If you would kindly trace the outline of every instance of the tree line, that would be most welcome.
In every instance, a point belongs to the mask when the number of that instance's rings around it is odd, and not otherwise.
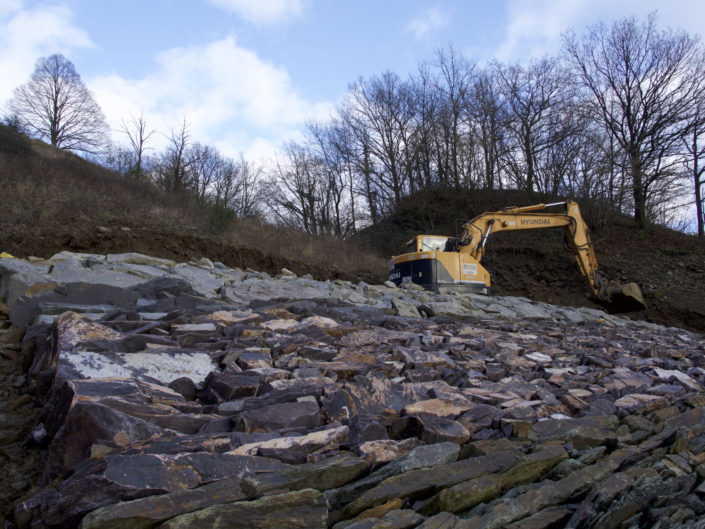
[[[315,234],[345,237],[392,214],[406,197],[434,187],[474,190],[520,189],[533,201],[552,201],[563,196],[596,203],[633,216],[638,226],[672,220],[675,208],[695,204],[698,236],[705,237],[703,139],[705,120],[705,52],[698,38],[681,30],[659,28],[654,13],[642,21],[633,17],[591,27],[583,34],[565,33],[561,53],[522,64],[477,64],[452,45],[437,51],[432,59],[419,63],[416,73],[404,78],[391,71],[353,82],[330,119],[308,124],[302,140],[288,143],[265,171],[242,159],[235,161],[221,156],[216,149],[191,140],[186,121],[170,132],[167,148],[159,154],[148,154],[151,132],[142,116],[122,123],[128,146],[113,151],[109,163],[124,174],[152,180],[169,192],[187,192],[234,211],[237,216],[264,215]],[[11,104],[12,118],[31,132],[72,149],[81,149],[53,131],[50,119],[33,123],[27,118],[39,97],[25,88],[36,82],[37,70],[28,84],[18,88]],[[57,98],[52,95],[39,110],[50,115]]]

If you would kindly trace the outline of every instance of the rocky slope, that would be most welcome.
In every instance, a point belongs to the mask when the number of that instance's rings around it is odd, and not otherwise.
[[[0,453],[4,458],[4,509],[10,523],[20,528],[197,527],[405,528],[696,527],[705,525],[705,359],[705,337],[683,330],[619,318],[594,309],[559,307],[515,297],[481,297],[336,281],[319,282],[284,270],[279,276],[228,268],[208,260],[182,263],[135,254],[100,255],[63,253],[43,262],[0,258],[0,293],[6,318],[2,328],[4,408],[0,413]]]

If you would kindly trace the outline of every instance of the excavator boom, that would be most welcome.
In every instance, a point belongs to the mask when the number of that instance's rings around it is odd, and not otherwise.
[[[480,264],[484,255],[486,243],[491,234],[503,231],[561,228],[565,231],[568,246],[574,255],[590,295],[613,312],[628,312],[645,309],[645,303],[639,287],[634,283],[623,285],[615,281],[607,281],[598,272],[598,266],[588,228],[575,201],[568,201],[550,204],[539,204],[523,207],[510,207],[496,211],[483,213],[465,224],[460,238],[420,235],[408,242],[407,253],[394,257],[390,263],[390,279],[398,284],[409,280],[429,288],[437,288],[441,286],[456,286],[485,294],[489,293],[490,281],[489,273]],[[547,212],[546,208],[564,205],[565,209],[563,213]]]

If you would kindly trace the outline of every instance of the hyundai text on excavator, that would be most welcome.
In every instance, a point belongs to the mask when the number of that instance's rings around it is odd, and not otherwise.
[[[451,237],[432,235],[417,235],[407,243],[406,253],[393,257],[390,262],[389,279],[399,286],[408,281],[436,291],[440,287],[453,287],[482,294],[490,294],[491,276],[481,263],[489,235],[510,230],[531,230],[553,228],[564,228],[567,245],[574,255],[591,297],[604,306],[611,312],[631,312],[645,309],[645,303],[641,291],[636,283],[622,284],[616,281],[608,281],[600,275],[588,228],[575,201],[568,200],[564,202],[518,207],[509,207],[496,211],[485,212],[464,224],[459,236]],[[561,213],[545,212],[548,207],[564,206],[565,211]]]

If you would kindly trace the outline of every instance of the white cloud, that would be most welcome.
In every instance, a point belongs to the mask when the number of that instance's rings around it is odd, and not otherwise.
[[[0,73],[0,105],[4,104],[12,97],[13,89],[27,80],[32,72],[36,61],[39,57],[57,53],[69,54],[72,49],[92,46],[91,40],[86,32],[72,25],[71,11],[63,5],[38,6],[34,8],[24,8],[19,0],[0,0]]]
[[[562,33],[569,29],[573,29],[579,34],[588,26],[596,23],[601,20],[607,24],[624,17],[631,16],[643,18],[652,11],[658,11],[658,25],[664,29],[669,26],[705,36],[705,3],[691,0],[675,0],[665,3],[660,0],[621,0],[617,3],[612,0],[563,0],[559,2],[552,0],[509,0],[507,8],[508,20],[505,39],[492,55],[501,61],[524,61],[531,58],[538,58],[546,54],[555,54],[560,50]],[[683,13],[689,13],[688,17],[683,17]]]
[[[193,140],[215,145],[224,154],[237,157],[241,151],[247,157],[262,157],[275,151],[274,145],[293,136],[306,120],[326,116],[332,107],[326,103],[311,104],[297,94],[286,71],[259,59],[256,54],[237,45],[234,38],[228,37],[208,44],[169,50],[157,55],[157,68],[143,79],[128,79],[115,75],[91,79],[89,83],[114,132],[114,139],[119,140],[120,121],[143,112],[151,128],[165,132],[180,125],[182,119],[186,118]]]
[[[256,24],[268,24],[280,22],[301,16],[304,6],[304,0],[207,0],[212,4],[217,7],[233,12]]]
[[[424,39],[433,32],[446,27],[449,23],[449,17],[447,13],[437,8],[430,8],[423,11],[413,18],[407,25],[407,30],[418,40]]]
[[[585,2],[578,0],[564,0],[560,2],[549,0],[534,0],[524,1],[514,0],[508,5],[509,20],[506,39],[499,48],[495,55],[498,60],[507,61],[530,58],[538,58],[557,49],[560,45],[560,35],[567,29],[589,9]]]
[[[12,12],[21,9],[21,0],[0,0],[0,17],[3,17]]]

